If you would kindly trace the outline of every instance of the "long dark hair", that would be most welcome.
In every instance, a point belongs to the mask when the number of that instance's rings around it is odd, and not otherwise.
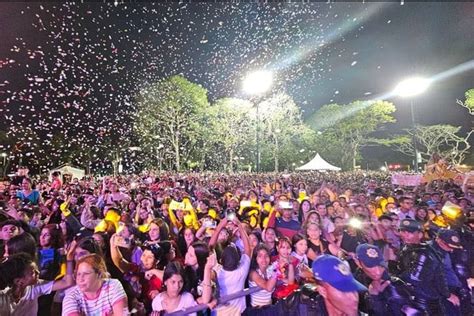
[[[63,247],[64,245],[64,240],[61,229],[60,229],[59,225],[55,224],[47,224],[41,229],[47,229],[51,237],[51,241],[50,244],[51,248],[58,249]]]
[[[185,234],[186,229],[192,230],[194,237],[196,232],[193,228],[189,227],[182,227],[178,234],[177,245],[177,246],[181,256],[184,257],[187,252],[188,246],[184,237],[184,232]]]
[[[170,262],[165,268],[163,275],[163,284],[174,275],[179,275],[182,277],[183,281],[183,285],[180,291],[179,290],[179,294],[182,294],[185,289],[187,289],[186,283],[187,281],[185,276],[185,272],[183,268],[179,262],[173,261],[175,262]]]
[[[27,268],[34,262],[33,258],[29,254],[25,253],[16,253],[4,259],[0,264],[0,289],[2,290],[8,287],[13,287],[15,279],[23,277]]]
[[[149,224],[149,225],[154,224],[158,226],[159,228],[159,240],[163,241],[164,240],[169,240],[170,238],[170,232],[168,224],[163,220],[160,218],[154,218]],[[146,237],[148,240],[149,238],[148,233]]]
[[[306,240],[307,242],[307,239],[305,235],[301,233],[298,233],[293,236],[291,241],[292,243],[292,250],[295,251],[296,251],[296,245],[298,242],[302,240]]]
[[[27,253],[35,262],[37,257],[37,251],[36,241],[31,234],[25,232],[25,233],[13,237],[9,240],[7,242],[8,251],[9,255],[18,253],[22,252]]]
[[[233,243],[229,243],[224,249],[221,256],[221,262],[222,266],[225,271],[233,271],[237,269],[240,263],[241,255],[241,253],[238,247]]]
[[[78,241],[77,246],[77,248],[81,248],[88,251],[89,253],[93,254],[93,253],[103,256],[103,252],[99,244],[91,237],[85,237]]]
[[[198,267],[196,271],[190,266],[185,266],[185,272],[187,283],[187,287],[189,292],[193,293],[194,296],[197,297],[197,293],[195,293],[196,288],[197,290],[198,283],[204,279],[204,269],[208,258],[210,253],[210,250],[208,245],[200,241],[196,241],[191,245],[195,252],[196,258],[197,256]]]
[[[250,265],[250,271],[254,271],[258,269],[258,265],[257,260],[258,252],[264,250],[268,255],[270,259],[271,257],[271,252],[269,248],[264,244],[262,243],[258,245],[253,251],[252,257]]]
[[[298,215],[298,221],[301,223],[303,223],[305,219],[303,211],[303,204],[308,203],[310,207],[309,208],[308,215],[311,211],[311,206],[312,206],[310,201],[305,199],[306,200],[302,200],[299,206]]]

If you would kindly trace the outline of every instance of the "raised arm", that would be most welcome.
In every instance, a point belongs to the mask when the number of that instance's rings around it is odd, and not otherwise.
[[[249,279],[257,284],[260,288],[264,289],[269,292],[273,292],[274,289],[276,284],[277,278],[276,272],[271,276],[269,280],[266,280],[259,275],[256,271],[251,271],[249,275]]]
[[[210,241],[209,240],[209,245],[210,247],[214,247],[216,245],[219,234],[222,229],[226,226],[228,221],[226,217],[220,221],[212,235]]]
[[[203,282],[201,283],[203,288],[203,292],[202,297],[198,299],[200,303],[207,304],[211,301],[212,297],[212,279],[213,269],[217,262],[216,255],[215,253],[211,253],[207,259],[207,261],[204,270]]]
[[[238,229],[240,233],[240,236],[244,246],[244,251],[250,258],[251,256],[251,248],[249,238],[245,229],[241,222],[239,221],[237,217],[234,218],[234,222],[238,227]]]
[[[74,272],[74,253],[77,246],[76,240],[72,241],[68,248],[66,256],[67,263],[66,268],[66,274],[62,279],[58,280],[53,283],[52,291],[56,291],[68,288],[74,285],[75,283],[73,274]]]
[[[132,269],[133,264],[124,259],[118,247],[117,240],[118,235],[114,234],[110,239],[110,246],[111,256],[112,260],[115,265],[122,273],[126,273]]]

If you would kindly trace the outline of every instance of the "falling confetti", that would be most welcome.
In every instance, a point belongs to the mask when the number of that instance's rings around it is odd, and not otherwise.
[[[17,13],[23,20],[31,16],[31,32],[19,32],[13,44],[8,49],[8,56],[0,56],[1,116],[4,122],[7,139],[13,144],[25,144],[14,153],[28,158],[29,163],[36,163],[47,168],[62,162],[88,163],[95,168],[110,166],[110,157],[115,150],[134,145],[132,129],[136,107],[136,97],[141,89],[170,75],[181,74],[191,81],[201,84],[208,90],[211,103],[221,97],[240,96],[240,82],[244,74],[254,69],[269,68],[281,72],[274,90],[285,90],[296,96],[306,112],[314,112],[313,94],[330,82],[333,86],[325,91],[324,102],[337,101],[347,90],[337,85],[342,81],[338,69],[339,65],[350,65],[355,71],[366,66],[363,58],[366,51],[360,47],[348,49],[344,43],[366,34],[365,22],[379,12],[368,5],[321,3],[273,3],[258,5],[243,3],[132,3],[115,1],[111,3],[50,3],[19,5]],[[389,28],[397,23],[383,19],[382,24]],[[382,67],[378,61],[372,68],[379,71]],[[383,50],[379,43],[374,49]],[[364,96],[367,87],[359,93]],[[124,157],[126,164],[131,155]]]

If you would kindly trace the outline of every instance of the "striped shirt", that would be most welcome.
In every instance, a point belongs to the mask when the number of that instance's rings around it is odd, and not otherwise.
[[[87,299],[77,286],[75,286],[68,291],[64,299],[63,303],[62,316],[67,316],[74,313],[79,313],[80,315],[95,316],[99,316],[112,315],[113,311],[113,305],[117,302],[123,299],[126,299],[126,294],[120,282],[115,279],[105,279],[99,293],[98,297],[94,299]],[[124,306],[124,315],[128,315],[128,307]]]
[[[272,292],[270,292],[266,290],[260,290],[250,295],[251,303],[252,307],[256,307],[270,305],[272,304]],[[267,281],[270,277],[268,273],[267,274],[265,278],[265,275],[259,270],[261,269],[258,269],[254,271],[261,277]],[[248,284],[249,282],[249,287],[256,287],[257,285],[255,282],[249,279]]]

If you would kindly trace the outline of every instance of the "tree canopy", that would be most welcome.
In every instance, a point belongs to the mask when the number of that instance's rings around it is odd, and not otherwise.
[[[465,159],[469,152],[471,147],[469,140],[474,131],[471,131],[464,136],[460,136],[461,126],[454,126],[446,124],[438,124],[440,125],[418,126],[414,128],[405,130],[406,134],[397,135],[388,140],[380,142],[385,145],[390,146],[396,150],[408,156],[412,157],[416,154],[413,144],[413,137],[417,144],[417,150],[421,155],[423,161],[428,161],[432,154],[437,153],[452,164],[459,164]]]
[[[468,89],[470,90],[466,91],[465,96],[466,100],[464,102],[460,100],[457,100],[457,104],[458,104],[468,109],[468,110],[471,115],[474,115],[474,89]]]
[[[206,89],[197,84],[191,82],[181,76],[173,76],[142,89],[137,96],[137,110],[134,123],[134,129],[143,152],[160,157],[158,159],[168,159],[175,170],[181,170],[182,163],[196,150],[195,146],[202,133],[201,128],[206,121],[206,114],[209,107]],[[162,150],[163,155],[159,156]]]
[[[356,162],[360,154],[360,148],[367,145],[371,142],[371,134],[379,129],[385,124],[395,122],[395,118],[391,115],[395,111],[395,107],[391,102],[383,101],[356,101],[346,105],[333,104],[325,105],[318,110],[306,121],[318,134],[315,147],[329,162],[341,166],[345,169],[354,169],[356,166]]]

